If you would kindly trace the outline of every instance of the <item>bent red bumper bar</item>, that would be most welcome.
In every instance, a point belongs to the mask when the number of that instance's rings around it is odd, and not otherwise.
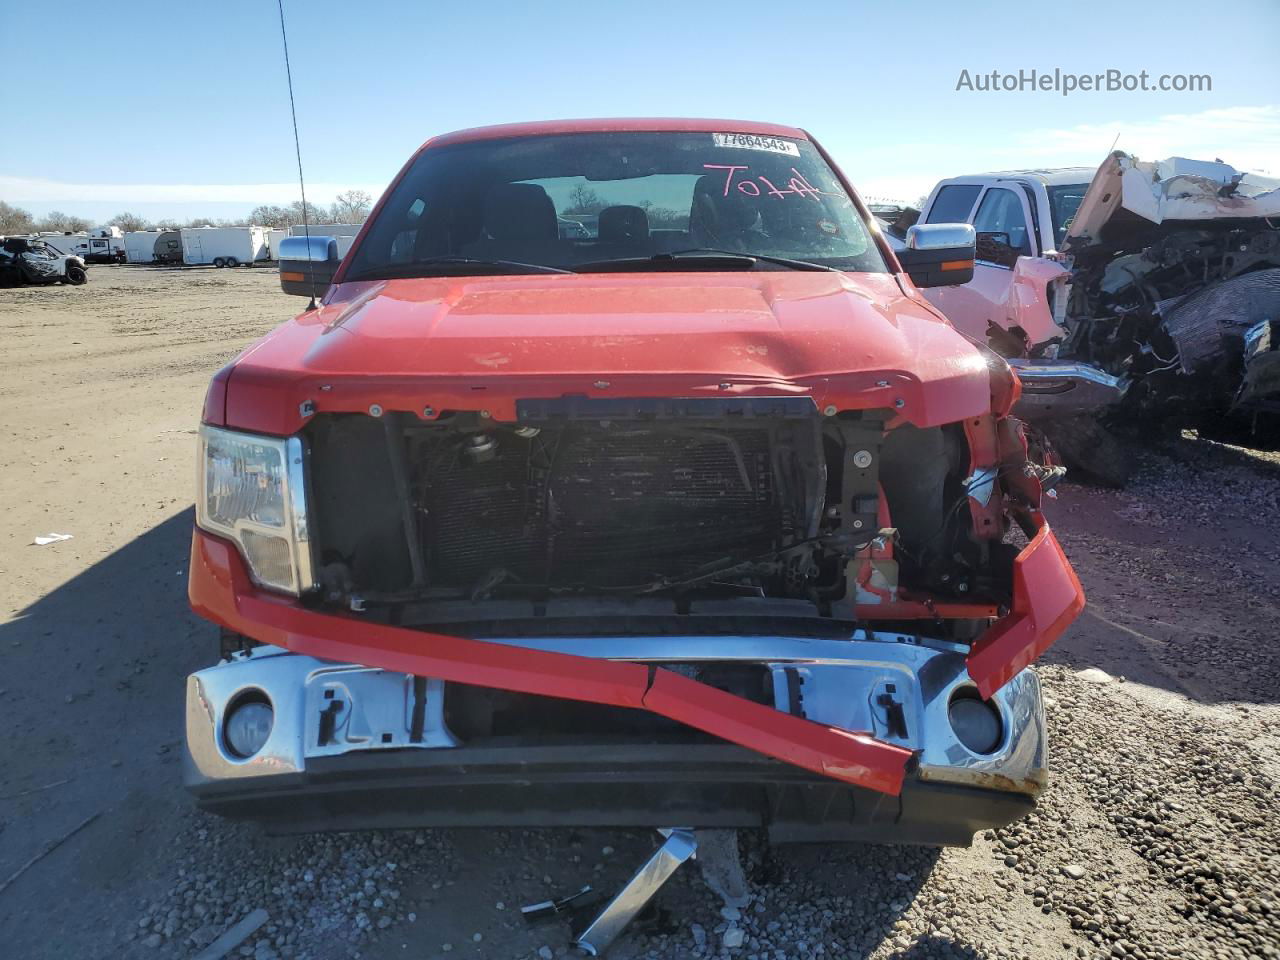
[[[911,751],[867,736],[830,727],[735,696],[665,669],[517,647],[366,622],[347,615],[310,611],[284,598],[257,591],[250,582],[238,551],[230,543],[197,530],[193,537],[189,589],[191,605],[198,614],[256,640],[324,659],[363,664],[403,673],[540,695],[648,710],[777,759],[843,781],[895,796],[900,794]]]
[[[359,663],[403,673],[544,696],[645,709],[777,759],[843,781],[893,795],[899,795],[911,751],[861,734],[830,727],[741,698],[665,669],[530,649],[372,623],[343,614],[307,610],[290,599],[255,590],[237,550],[228,542],[197,530],[193,537],[189,589],[192,608],[206,618],[259,641],[328,660]],[[1041,517],[1039,532],[1014,561],[1012,610],[977,639],[967,659],[968,670],[983,697],[989,697],[1043,653],[1085,607],[1083,589],[1057,541]]]
[[[1011,612],[990,626],[973,645],[966,662],[969,673],[983,698],[988,698],[1020,671],[1033,662],[1049,648],[1085,607],[1085,596],[1080,583],[1055,536],[1040,515],[1036,514],[1040,527],[1035,536],[1013,561],[1013,599]]]

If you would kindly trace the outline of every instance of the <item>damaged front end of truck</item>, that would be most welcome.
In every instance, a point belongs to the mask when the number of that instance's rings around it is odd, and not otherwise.
[[[1016,389],[1007,368],[991,357],[1001,411],[921,427],[900,413],[906,383],[879,378],[852,397],[821,402],[799,384],[780,396],[486,398],[486,408],[464,410],[459,398],[414,411],[310,412],[300,430],[284,441],[206,425],[201,433],[205,483],[191,566],[193,606],[225,629],[227,660],[189,679],[188,782],[205,808],[286,830],[420,824],[767,826],[776,840],[884,839],[965,845],[975,830],[1025,814],[1045,782],[1044,721],[1032,663],[1082,608],[1080,587],[1041,515],[1040,496],[1060,475],[1030,454],[1019,422],[1004,415]],[[246,494],[270,501],[237,522]],[[227,485],[236,472],[254,477],[247,490]]]
[[[1061,475],[1011,416],[1019,385],[1006,362],[961,336],[917,291],[972,276],[973,232],[965,225],[927,224],[896,259],[868,226],[868,215],[813,141],[795,128],[695,120],[615,120],[528,124],[459,132],[429,143],[409,164],[340,265],[327,242],[290,245],[281,288],[307,295],[312,266],[322,265],[323,302],[259,341],[214,379],[204,411],[189,594],[195,611],[223,628],[223,661],[188,678],[186,782],[203,808],[289,830],[438,825],[766,828],[775,840],[867,840],[957,845],[1028,812],[1046,781],[1045,720],[1033,663],[1083,608],[1082,588],[1042,515],[1041,499]],[[601,209],[567,233],[559,220],[585,181]],[[643,189],[664,200],[665,212],[636,205]]]

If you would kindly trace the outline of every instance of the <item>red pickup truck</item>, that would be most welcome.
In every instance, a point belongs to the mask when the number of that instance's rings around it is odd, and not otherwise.
[[[188,678],[185,780],[204,808],[285,830],[422,825],[579,825],[767,827],[775,840],[856,839],[967,845],[975,830],[1008,822],[1031,809],[1046,777],[1044,716],[1033,661],[1080,612],[1084,594],[1039,507],[1060,469],[1043,464],[1010,413],[1020,388],[1005,361],[958,334],[917,288],[970,280],[975,248],[969,225],[917,226],[896,256],[823,148],[799,128],[699,119],[531,123],[464,131],[430,140],[400,172],[341,262],[329,237],[293,238],[282,244],[281,286],[322,301],[265,337],[215,376],[204,407],[189,593],[194,610],[222,627],[221,662]]]

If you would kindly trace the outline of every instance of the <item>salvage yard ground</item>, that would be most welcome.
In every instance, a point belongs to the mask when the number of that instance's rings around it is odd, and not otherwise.
[[[215,657],[215,631],[185,606],[195,429],[210,373],[302,304],[280,294],[274,270],[92,268],[87,286],[0,290],[0,713],[8,724],[0,782],[0,955],[16,958],[187,957],[252,910],[264,908],[269,919],[237,953],[257,957],[556,957],[569,953],[563,926],[525,927],[518,906],[574,891],[587,882],[606,890],[622,882],[652,846],[650,836],[622,831],[432,831],[277,839],[194,812],[179,783],[184,677]],[[656,916],[627,933],[613,957],[675,957],[727,955],[772,960],[796,957],[1028,958],[1087,957],[1280,959],[1280,456],[1184,437],[1143,453],[1138,479],[1123,493],[1067,484],[1050,517],[1089,593],[1089,609],[1045,660],[1053,781],[1037,813],[1009,829],[979,836],[971,849],[937,852],[893,846],[767,850],[745,836],[753,899],[742,911],[722,907],[688,869],[664,890]],[[95,814],[97,818],[42,858],[49,846]],[[33,538],[54,532],[73,538],[37,547]]]

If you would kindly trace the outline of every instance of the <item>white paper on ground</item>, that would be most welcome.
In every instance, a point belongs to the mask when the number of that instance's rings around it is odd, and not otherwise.
[[[66,534],[52,533],[46,536],[36,536],[32,545],[44,545],[72,539],[74,535]]]

